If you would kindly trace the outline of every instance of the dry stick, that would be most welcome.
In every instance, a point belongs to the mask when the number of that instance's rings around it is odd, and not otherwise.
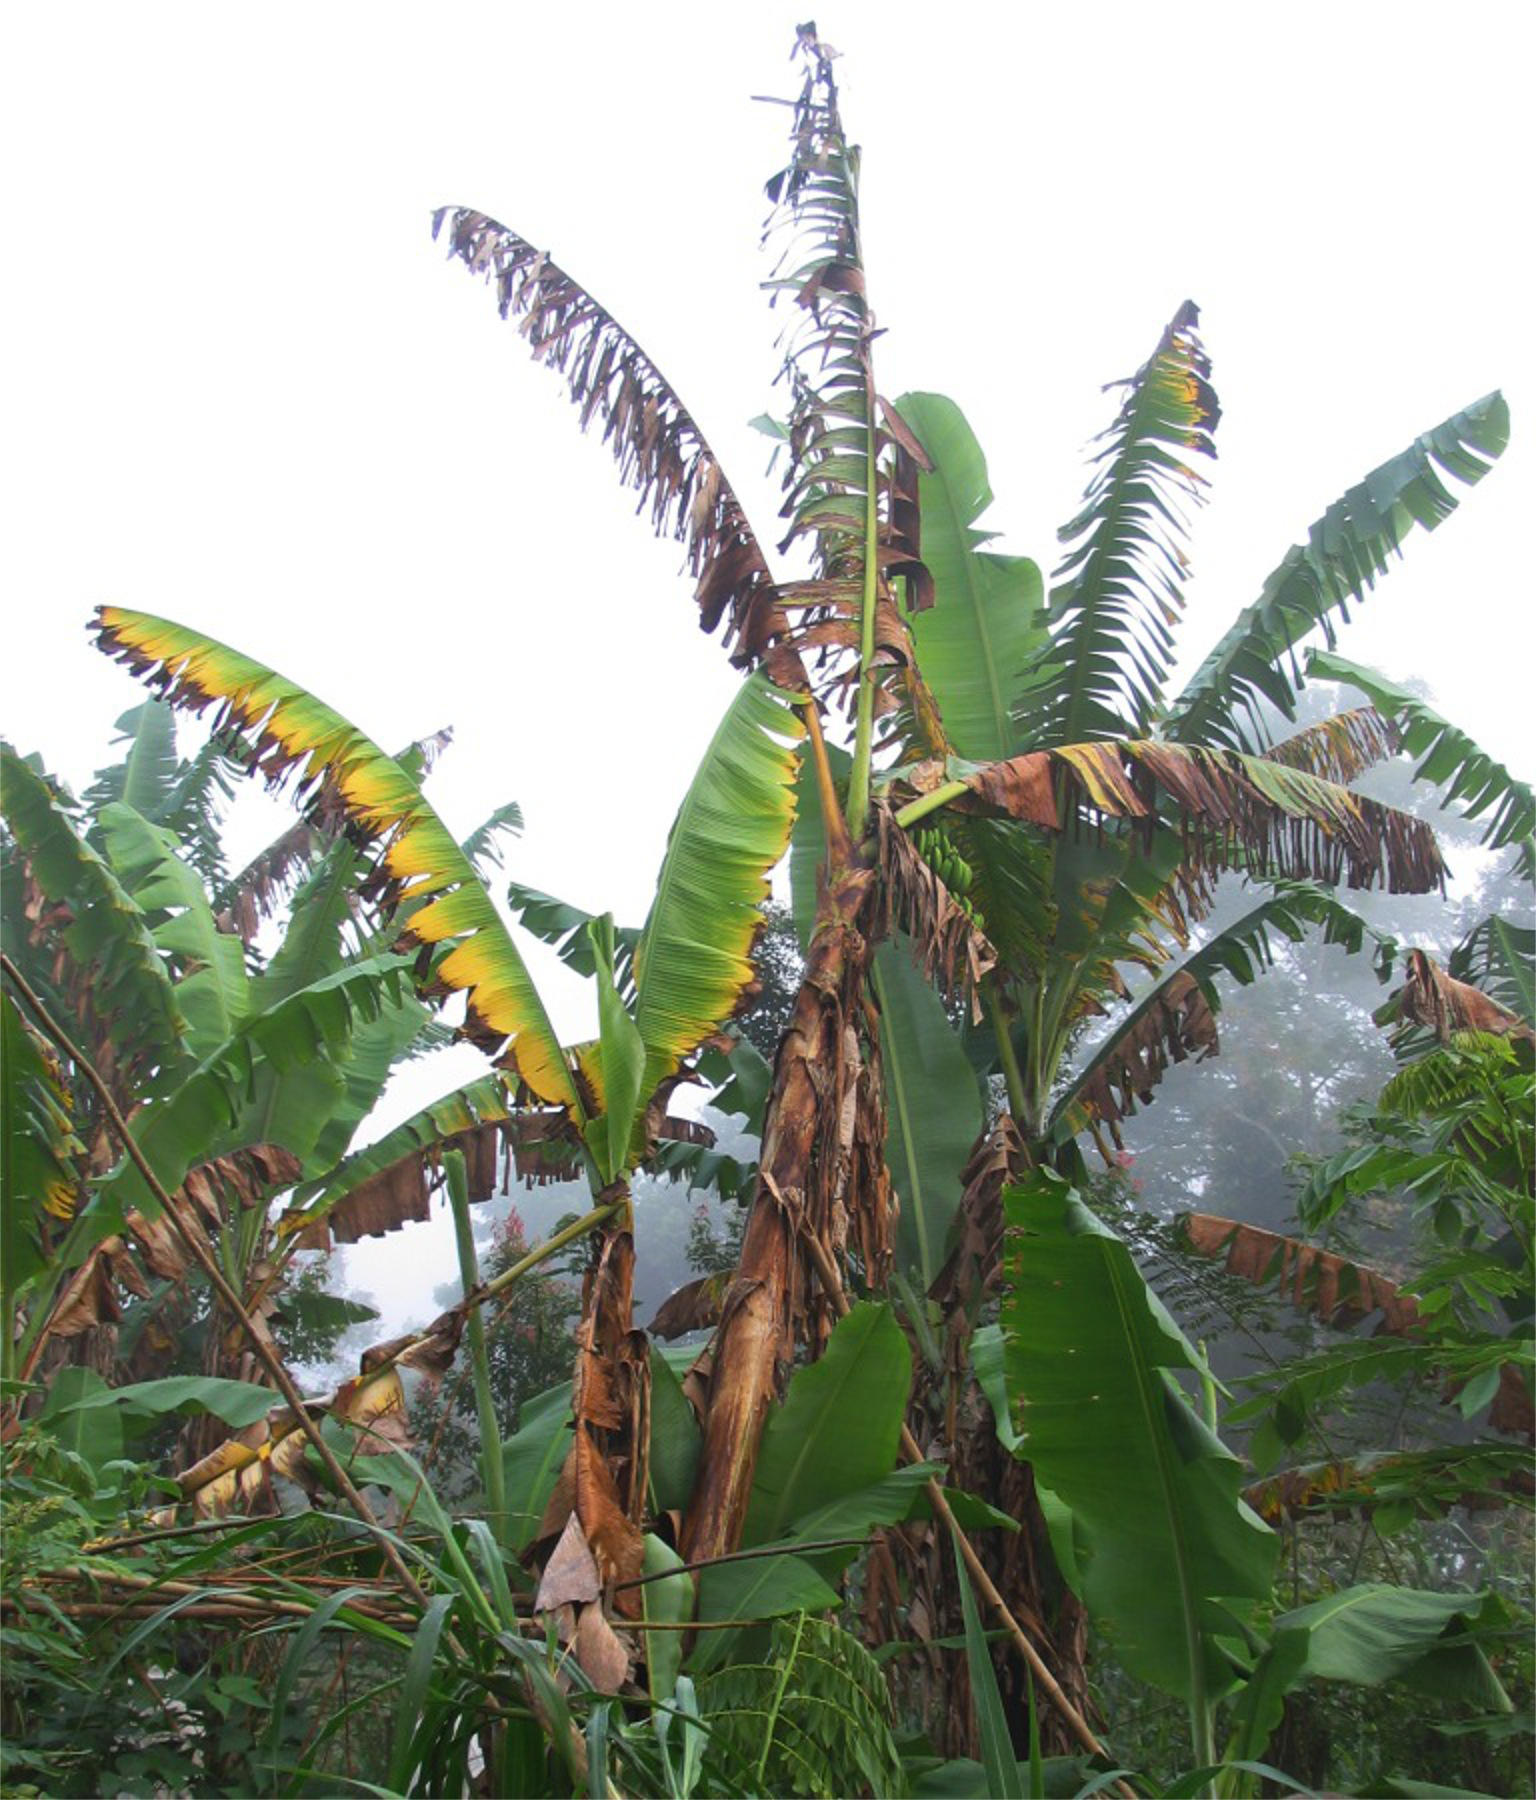
[[[950,1531],[973,1580],[996,1613],[1037,1681],[1085,1748],[1093,1755],[1109,1755],[1084,1717],[1066,1696],[1056,1679],[1018,1623],[984,1567],[950,1507],[939,1482],[931,1478],[926,1482],[929,1500]],[[807,1231],[803,1234],[816,1269],[840,1317],[850,1310],[837,1268],[816,1233]],[[926,1459],[906,1423],[901,1426],[901,1448],[907,1460],[916,1464]],[[1132,1792],[1123,1782],[1115,1785],[1128,1797]]]
[[[0,952],[0,967],[46,1034],[85,1077],[98,1096],[107,1117],[126,1152],[188,1251],[196,1260],[231,1316],[237,1319],[330,1476],[361,1521],[375,1534],[380,1548],[408,1596],[425,1611],[429,1599],[390,1540],[373,1511],[342,1466],[316,1424],[280,1356],[264,1340],[209,1248],[186,1228],[175,1205],[142,1152],[101,1076],[57,1024],[11,960]]]
[[[45,1611],[49,1613],[58,1612],[70,1617],[99,1618],[109,1621],[158,1618],[165,1608],[148,1601],[136,1601],[123,1604],[50,1599],[45,1603],[40,1597],[0,1597],[0,1613]],[[225,1601],[190,1604],[179,1609],[176,1617],[226,1620],[250,1626],[270,1617],[309,1617],[309,1610],[296,1605],[289,1608],[271,1608],[257,1611]],[[390,1624],[404,1632],[415,1622],[415,1615],[403,1612],[393,1615],[369,1613],[367,1617],[379,1623]]]
[[[284,1612],[307,1618],[312,1609],[298,1602],[269,1597],[246,1591],[246,1584],[198,1583],[119,1571],[109,1573],[66,1565],[57,1570],[43,1573],[33,1579],[31,1586],[38,1589],[61,1584],[72,1579],[87,1584],[95,1591],[105,1592],[116,1586],[146,1597],[151,1593],[175,1596],[199,1593],[218,1596],[218,1603],[249,1609]],[[365,1602],[376,1597],[371,1595],[349,1603],[348,1610],[373,1617],[377,1609]],[[316,1585],[333,1587],[346,1584],[332,1581]],[[388,1605],[388,1596],[381,1592],[376,1598]]]

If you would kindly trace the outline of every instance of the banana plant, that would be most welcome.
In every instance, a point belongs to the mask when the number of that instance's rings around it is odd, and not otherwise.
[[[631,1319],[634,1249],[630,1177],[654,1145],[667,1095],[752,984],[750,952],[768,893],[768,874],[785,850],[793,817],[793,777],[802,726],[792,699],[760,673],[744,682],[712,740],[673,825],[653,905],[631,953],[625,997],[612,919],[591,919],[585,924],[600,1027],[595,1041],[568,1048],[560,1042],[514,938],[469,856],[447,830],[409,771],[335,711],[282,675],[170,621],[105,607],[95,625],[101,649],[125,662],[176,707],[219,708],[217,726],[270,784],[292,783],[314,817],[345,820],[347,853],[364,858],[359,884],[389,920],[397,967],[414,951],[414,981],[427,994],[462,993],[468,1006],[460,1034],[483,1050],[516,1086],[520,1102],[560,1116],[569,1153],[585,1170],[594,1199],[596,1238],[577,1339],[573,1442],[548,1515],[555,1533],[573,1516],[605,1584],[635,1579],[645,1553],[639,1526],[647,1496],[649,1360]],[[294,1225],[313,1226],[325,1217],[325,1201],[296,1212]],[[336,1187],[357,1201],[351,1172],[342,1170]]]
[[[957,407],[935,396],[880,397],[858,203],[859,156],[842,127],[832,56],[809,24],[798,35],[806,80],[791,113],[791,160],[768,184],[779,256],[770,287],[792,316],[784,337],[788,418],[770,427],[788,453],[781,550],[803,550],[811,573],[782,581],[696,422],[649,355],[566,271],[517,233],[476,211],[446,208],[435,221],[453,256],[486,280],[538,359],[561,374],[584,426],[596,422],[658,531],[684,541],[704,629],[721,626],[738,666],[765,668],[801,696],[807,726],[797,909],[806,922],[807,980],[776,1066],[738,1279],[726,1298],[708,1374],[704,1447],[682,1543],[689,1557],[714,1557],[737,1543],[778,1366],[824,1337],[824,1301],[806,1241],[848,1245],[846,1280],[879,1289],[891,1268],[929,1285],[963,1188],[957,1120],[980,1127],[983,1099],[946,1045],[964,1009],[963,1051],[978,1077],[1002,1082],[1016,1130],[1002,1136],[1008,1173],[1081,1161],[1078,1138],[1111,1135],[1172,1063],[1214,1051],[1218,972],[1248,979],[1272,957],[1272,943],[1312,925],[1353,946],[1370,936],[1332,890],[1340,884],[1428,893],[1444,875],[1431,831],[1352,792],[1347,783],[1398,745],[1398,727],[1374,708],[1276,744],[1261,707],[1292,716],[1307,635],[1332,637],[1416,527],[1435,529],[1503,451],[1509,416],[1498,394],[1459,412],[1353,487],[1284,558],[1181,694],[1167,691],[1187,568],[1184,518],[1203,501],[1219,410],[1193,304],[1181,307],[1123,393],[1049,595],[1035,563],[986,548],[986,464]],[[1228,870],[1273,887],[1248,918],[1209,944],[1194,944],[1217,878]],[[924,975],[915,985],[876,947],[903,938]],[[1094,1056],[1069,1072],[1085,1025],[1110,1018]],[[852,715],[846,761],[831,744],[841,705]],[[904,1205],[900,1231],[891,1228],[892,1174]],[[1157,985],[1133,997],[1137,971]]]
[[[131,735],[123,763],[103,771],[80,809],[34,764],[0,748],[5,824],[5,950],[17,973],[109,1089],[187,1229],[206,1237],[264,1330],[281,1300],[291,1242],[269,1228],[272,1198],[306,1176],[320,1176],[341,1158],[395,1065],[439,1037],[400,960],[375,941],[367,907],[355,899],[356,855],[346,843],[316,834],[285,930],[264,968],[216,909],[215,892],[227,882],[208,811],[238,767],[211,745],[188,762],[176,757],[168,707],[152,701],[121,722]],[[152,1374],[181,1352],[194,1282],[183,1246],[116,1142],[78,1069],[60,1057],[76,1154],[37,1212],[35,1194],[8,1194],[7,1206],[36,1225],[39,1258],[24,1287],[25,1324],[14,1348],[19,1373],[31,1373],[51,1342],[104,1332],[136,1374]],[[209,1373],[242,1365],[238,1333],[216,1315],[201,1328]],[[118,1330],[125,1292],[133,1301]]]
[[[703,1560],[733,1546],[743,1526],[759,1438],[775,1393],[775,1367],[788,1362],[814,1311],[826,1332],[827,1298],[817,1298],[803,1231],[828,1241],[848,1235],[877,1284],[890,1258],[894,1216],[883,1168],[883,1102],[878,1036],[865,982],[880,902],[870,826],[878,719],[899,704],[919,720],[932,716],[901,595],[921,607],[929,577],[914,544],[916,446],[898,413],[879,397],[872,360],[876,326],[866,297],[857,191],[858,153],[843,134],[831,56],[808,25],[798,39],[807,77],[794,107],[790,163],[771,181],[779,254],[770,285],[792,314],[785,332],[784,378],[790,401],[783,551],[801,550],[811,565],[807,578],[783,582],[694,418],[641,345],[571,277],[520,235],[477,211],[445,208],[435,221],[456,256],[493,285],[503,317],[516,318],[534,355],[560,372],[585,424],[600,419],[623,480],[637,490],[658,531],[684,540],[704,628],[725,624],[734,662],[760,671],[798,696],[825,826],[823,919],[767,1110],[760,1182],[710,1376],[705,1454],[681,1541],[685,1556]],[[843,701],[852,719],[852,778],[835,794],[823,713]]]
[[[982,1020],[964,1034],[977,1076],[1002,1086],[1017,1135],[993,1134],[998,1154],[921,1191],[943,1199],[926,1235],[943,1239],[965,1195],[960,1239],[935,1291],[961,1330],[998,1283],[1004,1182],[1051,1166],[1080,1178],[1085,1138],[1111,1159],[1125,1118],[1150,1099],[1169,1068],[1219,1051],[1220,977],[1248,983],[1275,961],[1276,946],[1314,929],[1355,951],[1370,946],[1384,980],[1401,952],[1338,897],[1338,885],[1430,892],[1444,874],[1431,831],[1419,821],[1366,800],[1347,785],[1403,744],[1403,710],[1390,696],[1277,741],[1262,705],[1292,716],[1301,667],[1283,664],[1308,628],[1328,631],[1380,576],[1414,522],[1434,526],[1456,503],[1442,475],[1476,481],[1504,446],[1508,415],[1497,395],[1466,409],[1371,475],[1316,525],[1178,698],[1165,685],[1186,570],[1182,515],[1204,498],[1196,460],[1212,454],[1219,411],[1193,308],[1183,307],[1129,383],[1079,514],[1062,532],[1068,550],[1048,607],[1036,606],[1032,639],[1017,629],[980,684],[941,660],[924,665],[954,745],[942,768],[913,740],[898,757],[887,788],[896,824],[914,833],[935,878],[955,886],[997,953],[981,982]],[[952,402],[915,394],[898,403],[935,466],[920,478],[924,544],[947,543],[930,619],[962,617],[972,645],[1001,645],[982,598],[1009,583],[1023,600],[1027,578],[985,548],[974,523],[989,492],[981,453]],[[1426,779],[1447,779],[1468,808],[1492,808],[1500,843],[1518,841],[1529,793],[1456,733],[1454,766],[1422,721],[1415,744]],[[1262,886],[1252,910],[1222,932],[1200,936],[1218,876],[1229,871]],[[892,1142],[898,1169],[942,1135],[954,1113],[950,1104],[923,1115],[904,1109]],[[1071,1607],[1055,1609],[1062,1663],[1079,1654],[1079,1625]],[[1019,1606],[1042,1611],[1039,1588],[1015,1591]],[[935,1043],[950,1023],[936,1007],[927,1025]],[[953,520],[964,520],[968,541],[940,538]],[[938,1389],[934,1404],[951,1417],[955,1401]],[[1317,675],[1345,672],[1314,655]],[[1036,1536],[1055,1542],[1038,1515]]]

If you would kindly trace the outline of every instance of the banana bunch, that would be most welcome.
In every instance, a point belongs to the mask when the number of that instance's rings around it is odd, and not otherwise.
[[[957,904],[978,930],[984,930],[984,921],[980,912],[966,899],[975,877],[973,868],[943,833],[932,828],[920,827],[912,834],[915,847],[925,863],[942,881]]]

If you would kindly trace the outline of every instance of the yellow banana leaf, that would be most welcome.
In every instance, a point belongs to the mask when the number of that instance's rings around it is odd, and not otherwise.
[[[301,787],[322,811],[341,810],[355,831],[378,846],[379,868],[396,903],[413,905],[408,932],[418,943],[453,945],[434,967],[434,979],[468,995],[468,1033],[488,1052],[504,1048],[502,1057],[540,1100],[564,1106],[581,1123],[585,1116],[569,1067],[524,962],[476,871],[406,769],[340,715],[290,680],[224,645],[152,615],[103,606],[95,625],[100,649],[120,660],[173,703],[199,713],[216,704],[221,726],[237,725],[253,742],[249,763],[275,786],[297,769]]]

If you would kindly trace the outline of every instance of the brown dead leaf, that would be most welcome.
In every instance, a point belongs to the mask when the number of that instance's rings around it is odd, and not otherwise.
[[[626,1639],[615,1632],[604,1614],[600,1604],[589,1604],[581,1609],[577,1619],[575,1635],[575,1653],[578,1662],[598,1692],[609,1694],[617,1694],[628,1678],[633,1662],[633,1651]]]
[[[1476,987],[1453,978],[1420,948],[1409,951],[1407,979],[1397,998],[1399,1015],[1404,1022],[1431,1029],[1443,1044],[1456,1030],[1473,1030],[1528,1039],[1536,1038],[1530,1027]]]
[[[1416,1330],[1419,1318],[1416,1299],[1401,1292],[1397,1284],[1375,1270],[1292,1238],[1216,1215],[1191,1212],[1180,1221],[1186,1243],[1200,1255],[1224,1258],[1228,1271],[1258,1286],[1273,1282],[1293,1305],[1316,1313],[1325,1323],[1339,1327],[1351,1326],[1379,1309],[1382,1314],[1381,1331],[1400,1336]]]
[[[1390,1477],[1401,1459],[1390,1455],[1312,1464],[1286,1470],[1252,1483],[1242,1491],[1242,1499],[1267,1523],[1278,1528],[1286,1520],[1325,1509],[1339,1516],[1355,1514],[1374,1505],[1374,1492],[1384,1477]],[[1536,1479],[1526,1470],[1492,1487],[1464,1491],[1456,1496],[1455,1504],[1471,1511],[1497,1510],[1518,1498],[1528,1503],[1536,1487]]]
[[[1397,727],[1369,705],[1336,714],[1279,742],[1265,752],[1266,759],[1286,764],[1330,781],[1347,784],[1372,767],[1397,753],[1400,741]]]
[[[652,1335],[670,1340],[694,1330],[711,1328],[718,1322],[723,1301],[731,1280],[731,1272],[720,1272],[691,1280],[675,1291],[656,1311],[648,1327]]]
[[[767,562],[742,507],[693,417],[642,349],[588,293],[545,254],[511,230],[478,211],[444,208],[434,219],[434,231],[446,231],[451,253],[494,286],[502,318],[515,318],[534,357],[559,372],[584,424],[599,420],[623,481],[637,492],[658,534],[684,540],[703,628],[712,633],[724,616],[735,662],[748,668],[792,635]],[[802,666],[792,687],[809,686]]]
[[[560,1520],[573,1513],[577,1518],[603,1584],[620,1584],[634,1580],[642,1571],[644,1551],[643,1535],[621,1505],[614,1477],[585,1427],[578,1424],[571,1448],[544,1514],[539,1536],[546,1537],[561,1529]],[[625,1609],[630,1602],[628,1590],[618,1602]]]
[[[982,977],[997,964],[997,953],[964,903],[956,898],[930,863],[920,854],[912,837],[896,824],[889,806],[880,805],[875,816],[878,852],[891,923],[909,937],[914,959],[926,977],[950,999],[962,999],[969,1005],[974,1022],[981,1017],[977,990]]]
[[[1118,1124],[1151,1098],[1170,1065],[1190,1059],[1202,1060],[1219,1053],[1219,1035],[1215,1016],[1197,980],[1182,971],[1171,977],[1159,992],[1156,1003],[1134,1018],[1095,1054],[1079,1095],[1094,1119],[1108,1123],[1119,1143]]]
[[[989,765],[968,780],[967,784],[983,802],[1008,816],[1054,830],[1058,827],[1059,817],[1050,756],[1044,752],[1036,752]]]
[[[48,1337],[72,1337],[100,1324],[116,1322],[122,1315],[111,1280],[109,1251],[113,1246],[122,1249],[122,1239],[114,1238],[105,1241],[92,1256],[67,1278],[50,1313],[45,1332]]]
[[[544,1569],[534,1603],[536,1612],[549,1613],[566,1604],[584,1604],[597,1600],[603,1591],[597,1563],[589,1547],[578,1514],[572,1510]]]
[[[987,765],[965,779],[970,793],[952,803],[957,811],[989,810],[1048,829],[1092,829],[1105,818],[1149,819],[1160,798],[1181,813],[1186,826],[1188,860],[1197,867],[1225,868],[1240,860],[1250,874],[1288,876],[1367,889],[1379,883],[1393,892],[1426,893],[1444,885],[1445,869],[1433,831],[1418,818],[1278,764],[1264,778],[1237,753],[1149,740],[1064,745]],[[1270,797],[1283,775],[1283,800]]]

